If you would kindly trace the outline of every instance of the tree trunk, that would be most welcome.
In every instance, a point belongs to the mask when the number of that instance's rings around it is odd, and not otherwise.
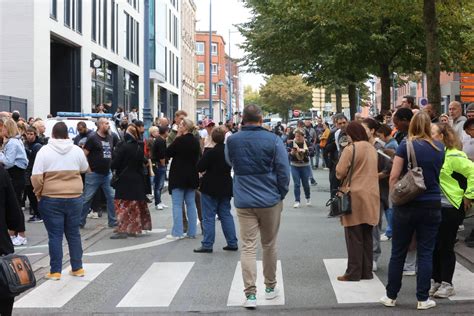
[[[440,74],[440,54],[438,42],[438,22],[436,12],[436,0],[424,0],[423,14],[425,30],[426,44],[426,55],[427,59],[426,63],[427,91],[428,100],[437,111],[438,113],[442,113],[441,104]]]
[[[357,89],[356,84],[349,84],[348,87],[348,92],[350,108],[350,112],[351,120],[354,120],[355,116],[355,113],[357,113]]]
[[[342,91],[340,87],[338,87],[335,89],[336,105],[336,111],[337,113],[341,113],[342,111]]]
[[[391,78],[390,74],[389,65],[383,64],[381,64],[380,67],[381,90],[381,114],[382,112],[390,110],[391,106]]]

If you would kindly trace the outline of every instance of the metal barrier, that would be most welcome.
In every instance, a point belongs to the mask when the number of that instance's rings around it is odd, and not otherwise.
[[[21,116],[25,118],[27,118],[28,113],[27,112],[27,99],[18,98],[10,96],[0,95],[0,112],[4,111],[8,112],[19,111]]]

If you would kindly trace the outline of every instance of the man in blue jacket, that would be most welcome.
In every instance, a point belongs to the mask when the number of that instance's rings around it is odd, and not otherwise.
[[[290,171],[287,152],[280,138],[262,127],[263,118],[261,109],[255,105],[247,105],[243,112],[243,125],[241,131],[229,137],[225,149],[227,162],[234,168],[234,180],[233,189],[234,201],[240,225],[240,238],[242,242],[241,261],[246,299],[243,307],[255,308],[257,304],[256,299],[256,259],[257,237],[260,230],[263,253],[263,261],[265,284],[265,299],[275,299],[278,295],[278,288],[276,288],[276,270],[277,264],[276,243],[283,206],[283,201],[288,191]]]

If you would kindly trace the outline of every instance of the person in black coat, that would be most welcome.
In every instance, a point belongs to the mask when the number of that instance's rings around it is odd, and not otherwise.
[[[19,205],[17,199],[15,199],[15,192],[10,178],[7,172],[0,163],[0,256],[10,254],[14,252],[14,248],[8,230],[19,231],[24,224]],[[14,301],[14,298],[10,298],[0,297],[0,315],[11,315]]]
[[[27,221],[33,223],[39,223],[43,222],[40,214],[38,210],[38,203],[37,198],[33,191],[33,187],[31,183],[31,178],[33,166],[38,152],[42,147],[42,145],[37,135],[37,129],[31,126],[27,128],[26,137],[25,148],[28,160],[28,165],[26,169],[26,180],[25,193],[29,200],[30,204],[31,211],[33,212],[33,216]]]
[[[118,222],[117,233],[109,238],[114,239],[123,239],[132,236],[134,237],[142,233],[143,230],[151,230],[151,218],[146,199],[146,193],[144,167],[146,161],[144,154],[143,142],[138,142],[140,134],[136,126],[132,124],[127,129],[124,139],[124,143],[116,150],[111,166],[118,178],[115,184],[115,192],[114,205]]]
[[[224,150],[225,148],[224,142],[226,132],[221,126],[213,130],[211,134],[215,147],[206,151],[204,155],[198,163],[197,168],[199,172],[204,173],[200,187],[203,216],[203,231],[204,235],[201,247],[194,250],[194,252],[201,253],[212,253],[215,239],[215,219],[217,214],[221,222],[222,229],[228,245],[222,249],[226,250],[237,251],[238,247],[234,221],[230,211],[231,211],[232,186],[231,167],[226,163]]]
[[[184,118],[180,123],[178,127],[177,137],[166,150],[166,156],[172,159],[169,175],[169,190],[172,196],[173,224],[173,228],[171,234],[166,237],[172,240],[181,239],[185,237],[192,238],[196,237],[197,212],[195,200],[195,191],[199,185],[199,180],[196,165],[198,161],[200,153],[200,145],[198,140],[193,136],[194,124],[191,120]],[[186,211],[188,219],[188,227],[187,236],[184,235],[183,226],[183,215],[182,210],[183,200],[186,205]]]

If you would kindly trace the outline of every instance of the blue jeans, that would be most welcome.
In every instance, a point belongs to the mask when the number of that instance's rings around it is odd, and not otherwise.
[[[388,237],[392,237],[392,227],[393,209],[391,208],[389,208],[385,210],[385,215],[387,223],[385,234]]]
[[[81,226],[85,226],[88,213],[91,206],[92,200],[95,194],[99,188],[102,188],[106,199],[107,204],[108,216],[108,226],[111,227],[116,226],[116,220],[114,204],[114,191],[110,184],[112,177],[112,173],[110,172],[106,175],[101,174],[92,172],[85,174],[85,184],[83,196],[84,198],[84,204],[82,209]]]
[[[50,256],[50,273],[61,273],[62,269],[63,250],[62,246],[63,234],[65,235],[68,243],[71,266],[73,271],[75,271],[82,268],[82,255],[83,253],[79,228],[81,216],[81,212],[83,201],[83,197],[75,198],[58,198],[42,197],[38,205],[40,213],[43,219],[48,235],[49,254]]]
[[[319,144],[319,143],[315,145],[315,155],[314,157],[316,161],[315,166],[317,168],[319,168],[319,162],[320,158],[323,158],[322,161],[322,167],[324,168],[326,166],[325,161],[323,155],[322,155],[324,148],[321,148]]]
[[[220,220],[222,229],[228,246],[233,247],[237,247],[238,245],[233,217],[231,213],[231,205],[230,203],[231,197],[216,198],[203,193],[201,193],[201,199],[203,223],[203,229],[204,235],[202,243],[202,247],[208,249],[212,249],[215,239],[215,228],[216,214],[218,215]]]
[[[161,196],[165,181],[166,173],[166,166],[161,166],[156,168],[155,168],[154,172],[155,174],[153,184],[154,182],[154,196],[155,206],[161,203]]]
[[[184,235],[183,228],[183,200],[186,205],[186,209],[188,221],[188,228],[187,235],[190,237],[195,237],[197,228],[197,212],[195,200],[195,189],[185,189],[177,188],[172,190],[172,199],[173,221],[172,236],[178,237]]]
[[[294,191],[295,201],[298,202],[300,201],[300,193],[301,183],[302,183],[306,199],[310,199],[310,192],[309,179],[310,179],[312,175],[312,171],[310,166],[306,166],[298,167],[292,165],[291,167],[291,171],[292,177],[294,184]]]
[[[396,299],[401,286],[402,276],[404,264],[408,249],[413,235],[416,231],[417,241],[417,257],[418,261],[417,290],[416,294],[418,301],[426,301],[429,296],[430,282],[432,274],[432,261],[436,238],[441,220],[441,208],[432,208],[394,207],[393,220],[392,251],[389,266],[387,290],[387,296],[392,299]]]

